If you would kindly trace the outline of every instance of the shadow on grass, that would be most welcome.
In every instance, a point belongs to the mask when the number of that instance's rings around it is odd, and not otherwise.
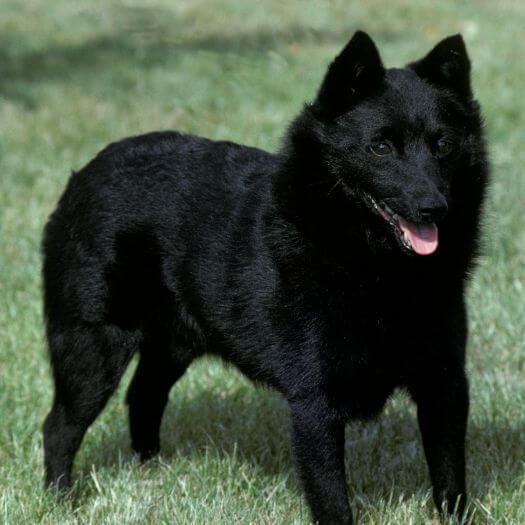
[[[164,460],[177,456],[191,459],[213,451],[219,456],[231,457],[235,455],[238,460],[247,461],[260,467],[267,474],[274,475],[292,467],[292,463],[289,439],[288,413],[285,401],[276,393],[259,386],[254,394],[253,387],[247,385],[238,388],[234,394],[227,396],[212,390],[203,392],[197,397],[186,399],[183,393],[180,397],[174,391],[163,418],[161,436],[161,453]],[[127,420],[123,420],[118,434],[114,436],[89,458],[89,462],[97,467],[112,466],[121,461],[125,463],[134,460],[134,455],[130,448],[130,439]]]
[[[31,48],[28,36],[22,31],[4,31],[0,36],[0,95],[28,107],[38,107],[38,83],[51,81],[63,83],[93,81],[93,75],[127,63],[131,67],[146,70],[159,64],[173,64],[182,55],[203,51],[244,55],[259,55],[283,45],[293,47],[294,52],[300,53],[302,45],[334,43],[342,46],[348,39],[355,28],[338,29],[323,31],[295,24],[280,28],[264,27],[254,32],[212,32],[196,36],[188,28],[199,28],[198,21],[193,17],[175,17],[173,12],[142,8],[138,9],[112,12],[116,28],[112,33],[99,35],[75,45],[51,45],[36,51]],[[381,35],[385,40],[397,38],[394,34]]]
[[[276,394],[260,388],[255,396],[247,385],[228,397],[218,396],[213,392],[205,392],[194,398],[179,402],[172,400],[166,412],[162,435],[162,456],[166,461],[177,456],[191,460],[210,454],[251,464],[257,468],[257,472],[269,478],[293,471],[289,434],[288,413],[285,402]],[[398,502],[432,489],[421,445],[415,416],[406,404],[401,407],[391,407],[375,422],[350,424],[347,430],[346,450],[351,497]],[[469,498],[483,498],[487,492],[495,487],[502,491],[511,490],[523,470],[522,460],[525,455],[525,421],[511,428],[505,425],[470,426],[468,440],[469,455],[468,460],[470,471],[468,475]],[[129,463],[135,458],[130,449],[128,429],[123,424],[121,432],[107,443],[101,444],[100,451],[88,459],[97,468]],[[83,474],[87,474],[92,466],[86,467]],[[500,445],[508,448],[503,454]]]

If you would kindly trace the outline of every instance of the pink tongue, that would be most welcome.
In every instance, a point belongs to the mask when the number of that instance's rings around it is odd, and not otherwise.
[[[434,223],[428,224],[422,224],[418,225],[407,221],[398,215],[399,224],[409,241],[413,250],[420,255],[428,255],[433,253],[436,249],[438,245],[438,228]]]

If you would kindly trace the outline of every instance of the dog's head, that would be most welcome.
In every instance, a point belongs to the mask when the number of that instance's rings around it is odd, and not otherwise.
[[[458,34],[445,39],[436,45],[424,58],[401,69],[385,69],[372,39],[363,32],[357,32],[329,67],[316,99],[305,110],[292,129],[292,139],[310,156],[317,155],[324,177],[328,174],[330,187],[351,199],[368,216],[364,219],[374,229],[370,234],[385,247],[413,254],[430,255],[438,249],[441,226],[465,197],[462,193],[465,181],[455,184],[458,179],[469,177],[469,170],[477,163],[476,155],[484,149],[478,105],[473,99],[470,83],[470,63],[462,37]]]

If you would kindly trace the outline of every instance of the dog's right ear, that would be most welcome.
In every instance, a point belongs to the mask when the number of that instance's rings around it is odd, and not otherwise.
[[[385,74],[385,70],[377,49],[373,41],[365,32],[357,31],[342,51],[334,60],[329,67],[312,108],[320,118],[330,120],[346,112],[356,103],[363,98],[375,87],[379,85]]]
[[[470,83],[470,62],[464,41],[460,33],[446,38],[440,42],[422,59],[407,65],[411,68],[422,78],[427,81],[436,85],[456,91],[466,99],[470,99],[472,95]]]

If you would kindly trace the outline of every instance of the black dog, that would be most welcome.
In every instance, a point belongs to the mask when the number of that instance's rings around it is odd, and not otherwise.
[[[308,105],[288,129],[281,152],[275,155],[253,148],[165,131],[131,138],[108,146],[71,179],[45,230],[44,261],[45,311],[56,398],[44,426],[46,484],[69,487],[73,459],[84,434],[111,396],[133,354],[140,351],[140,361],[128,393],[132,446],[144,460],[159,451],[159,427],[170,389],[194,358],[207,353],[219,354],[254,380],[266,383],[281,392],[290,407],[293,448],[298,472],[314,519],[321,523],[352,523],[344,470],[344,425],[350,419],[375,417],[395,388],[405,388],[418,405],[418,417],[437,507],[463,510],[465,502],[464,442],[468,408],[468,387],[463,365],[467,330],[463,288],[477,252],[480,214],[488,173],[479,107],[471,95],[469,59],[461,35],[445,38],[426,57],[401,69],[385,69],[372,40],[358,31],[330,66],[315,101]]]

